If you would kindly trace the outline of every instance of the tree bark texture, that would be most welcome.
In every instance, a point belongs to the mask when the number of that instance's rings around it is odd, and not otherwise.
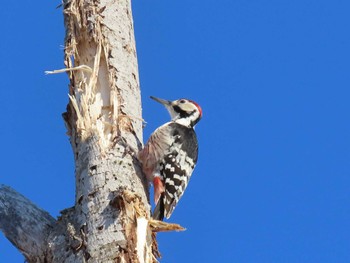
[[[0,228],[11,241],[25,256],[28,262],[156,262],[157,249],[155,240],[152,236],[148,190],[148,184],[135,155],[142,148],[142,128],[141,103],[131,4],[129,0],[63,0],[63,6],[66,31],[64,57],[69,77],[69,101],[67,112],[63,114],[75,159],[76,197],[74,206],[63,211],[57,221],[19,194],[6,187],[0,187]],[[15,221],[11,222],[13,216]]]
[[[0,184],[0,228],[8,239],[16,246],[29,262],[44,262],[47,244],[48,237],[55,224],[55,219],[46,212],[37,207],[30,201],[10,188]]]

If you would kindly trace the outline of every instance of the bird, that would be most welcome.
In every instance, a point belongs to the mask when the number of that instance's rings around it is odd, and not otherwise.
[[[150,98],[163,105],[167,109],[172,119],[158,128],[153,132],[144,147],[138,154],[138,158],[142,165],[142,169],[149,182],[153,183],[155,207],[152,218],[158,220],[169,219],[173,212],[178,202],[184,193],[197,162],[198,156],[198,142],[194,127],[199,122],[202,117],[202,108],[195,102],[188,99],[180,99],[172,101],[166,100],[151,96]]]

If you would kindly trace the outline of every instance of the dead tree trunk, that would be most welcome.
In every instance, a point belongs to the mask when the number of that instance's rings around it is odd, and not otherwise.
[[[135,155],[142,145],[142,125],[140,91],[131,7],[130,0],[64,0],[63,5],[66,31],[65,44],[65,62],[70,81],[69,88],[69,103],[64,117],[74,154],[75,162],[76,190],[75,206],[63,211],[61,217],[56,220],[33,204],[28,200],[8,187],[0,186],[0,228],[11,242],[21,251],[29,262],[152,262],[156,261],[152,253],[152,236],[149,223],[150,211],[147,182],[143,176]]]

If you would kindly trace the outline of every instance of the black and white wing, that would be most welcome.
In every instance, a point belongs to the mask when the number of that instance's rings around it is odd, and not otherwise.
[[[169,218],[174,210],[178,202],[182,196],[188,184],[188,183],[196,164],[198,155],[198,144],[196,135],[193,129],[174,122],[170,124],[171,130],[173,133],[171,137],[175,138],[173,142],[170,146],[169,151],[160,162],[160,174],[164,183],[165,192],[162,195],[158,202],[154,212],[154,218],[161,220],[165,217]]]

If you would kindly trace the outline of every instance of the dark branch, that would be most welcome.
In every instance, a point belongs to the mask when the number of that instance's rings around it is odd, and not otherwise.
[[[14,245],[15,247],[19,249],[30,262],[39,258],[43,258],[47,248],[47,238],[56,221],[54,218],[45,211],[39,208],[26,198],[8,186],[0,185],[0,229],[5,235]]]

